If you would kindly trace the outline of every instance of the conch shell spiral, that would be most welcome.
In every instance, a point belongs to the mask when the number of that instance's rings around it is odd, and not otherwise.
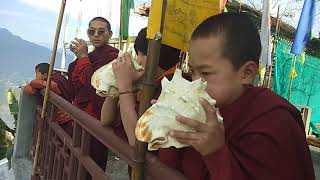
[[[119,60],[119,58],[123,56],[125,54],[124,53],[120,51],[117,58],[111,62],[103,66],[94,72],[94,73],[91,78],[91,84],[96,90],[96,94],[102,97],[117,97],[119,92],[118,93],[118,89],[116,79],[114,75],[112,67],[112,63],[113,63]],[[138,64],[134,58],[132,61],[135,68],[138,71],[144,68],[144,67]],[[139,88],[137,86],[136,84],[135,88]]]
[[[156,150],[159,148],[167,148],[173,146],[177,148],[187,147],[188,146],[179,142],[174,138],[167,135],[170,130],[188,131],[186,132],[194,131],[193,129],[176,121],[176,116],[179,114],[189,118],[197,120],[203,123],[206,123],[206,115],[199,101],[199,98],[204,98],[213,106],[215,105],[216,101],[209,96],[206,91],[207,82],[200,79],[190,82],[183,78],[181,70],[177,69],[171,81],[164,77],[161,82],[162,87],[162,91],[156,103],[151,106],[139,119],[136,126],[135,133],[138,140],[148,143],[148,150]],[[217,111],[217,116],[219,121],[222,122],[222,118]]]

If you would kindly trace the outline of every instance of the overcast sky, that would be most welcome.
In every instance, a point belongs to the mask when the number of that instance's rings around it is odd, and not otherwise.
[[[0,27],[6,28],[15,34],[21,36],[23,39],[50,47],[52,46],[61,1],[59,0],[1,0],[0,5]],[[76,28],[78,25],[78,18],[81,12],[82,15],[80,24],[81,26],[82,38],[86,38],[85,31],[87,26],[88,20],[97,15],[111,19],[112,28],[115,33],[115,35],[119,28],[119,12],[120,0],[83,0],[80,4],[80,0],[67,0],[67,4],[65,17],[69,17],[67,29],[66,40],[71,39],[75,36]],[[303,4],[303,0],[272,0],[272,15],[276,16],[277,7],[281,4],[282,19],[296,28]],[[131,33],[137,32],[138,30],[146,25],[145,19],[136,16],[135,19],[137,22],[131,25]],[[320,4],[318,1],[317,8],[318,17],[317,16],[313,30],[315,36],[318,36],[320,29]],[[242,2],[250,5],[258,9],[262,9],[262,0],[243,0]],[[140,4],[145,0],[136,0],[135,6]]]

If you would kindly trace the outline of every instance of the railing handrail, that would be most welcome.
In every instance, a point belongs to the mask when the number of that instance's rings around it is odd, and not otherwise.
[[[102,126],[100,121],[73,105],[61,97],[50,91],[49,98],[50,102],[65,112],[77,123],[84,129],[108,148],[117,155],[124,160],[131,166],[135,166],[134,157],[134,148],[127,143],[119,137],[113,132],[112,128]],[[173,180],[184,180],[187,178],[179,172],[165,165],[155,156],[150,153],[146,153],[146,172],[147,177],[154,179],[163,179],[165,176]],[[70,142],[71,138],[67,141]]]

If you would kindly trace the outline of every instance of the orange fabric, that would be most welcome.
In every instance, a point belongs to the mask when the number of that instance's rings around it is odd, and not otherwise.
[[[175,70],[176,70],[176,66],[174,66],[172,67],[158,76],[156,79],[156,83],[159,83],[163,78],[163,77],[174,74]],[[141,90],[137,92],[137,102],[140,102],[143,97],[143,94]]]
[[[29,84],[26,86],[25,86],[23,91],[26,96],[30,96],[35,95],[38,90],[34,88]]]
[[[158,81],[162,80],[162,78],[170,74],[174,74],[175,70],[176,70],[176,66],[174,66],[172,67],[160,75],[156,78],[156,81]]]
[[[26,95],[34,95],[37,91],[45,88],[46,87],[46,83],[48,83],[44,80],[40,80],[34,79],[36,80],[32,80],[24,89],[25,96]],[[61,94],[61,92],[56,82],[52,81],[51,80],[50,89],[50,90],[59,95]]]

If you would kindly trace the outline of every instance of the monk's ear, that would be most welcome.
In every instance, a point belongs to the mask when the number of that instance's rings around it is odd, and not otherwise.
[[[46,79],[48,78],[48,74],[47,73],[43,73],[43,78]]]
[[[241,78],[241,83],[244,85],[248,85],[252,84],[252,83],[255,78],[257,74],[258,66],[254,61],[247,61],[239,70]]]
[[[110,29],[109,34],[109,39],[111,39],[111,38],[113,34],[113,33]]]

